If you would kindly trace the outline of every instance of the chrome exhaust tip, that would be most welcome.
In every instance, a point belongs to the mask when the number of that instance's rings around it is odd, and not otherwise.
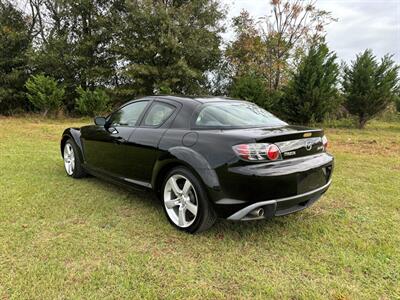
[[[260,217],[264,216],[264,209],[262,208],[259,208],[252,210],[249,214],[254,217]]]

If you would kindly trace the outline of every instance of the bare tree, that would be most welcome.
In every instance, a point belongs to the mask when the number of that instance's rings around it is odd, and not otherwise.
[[[265,37],[269,44],[268,51],[268,56],[273,60],[272,70],[274,74],[273,80],[270,84],[271,88],[278,89],[281,83],[283,72],[287,64],[291,54],[299,48],[304,46],[308,43],[324,37],[325,29],[326,25],[337,20],[332,17],[331,13],[317,8],[316,5],[317,0],[271,0],[272,9],[271,14],[265,17],[266,24],[264,32]]]

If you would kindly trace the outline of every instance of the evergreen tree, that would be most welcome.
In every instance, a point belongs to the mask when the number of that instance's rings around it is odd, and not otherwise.
[[[283,100],[283,111],[289,120],[296,123],[307,124],[311,122],[319,122],[323,121],[327,114],[333,112],[338,106],[337,88],[336,88],[339,69],[336,59],[336,55],[329,51],[328,46],[324,43],[319,43],[311,46],[306,55],[301,61],[297,69],[291,79],[286,90],[286,95]]]
[[[86,91],[80,86],[76,89],[79,96],[76,100],[76,107],[77,111],[83,115],[89,115],[93,117],[102,113],[105,113],[109,109],[109,105],[110,99],[106,92],[104,90],[97,88],[93,91],[87,90]]]
[[[221,23],[224,13],[217,0],[182,0],[176,1],[154,0],[132,0],[125,3],[123,10],[119,12],[120,20],[118,32],[118,43],[116,49],[119,59],[120,73],[119,82],[121,94],[131,97],[137,95],[145,95],[167,91],[176,94],[201,94],[206,92],[207,74],[217,67],[221,57],[221,52],[220,48],[221,38],[220,34],[223,30]]]
[[[8,114],[19,108],[28,109],[29,103],[26,99],[24,89],[25,82],[28,76],[27,67],[27,52],[31,45],[31,41],[28,22],[22,11],[15,8],[10,2],[6,1],[0,0],[0,114]]]
[[[397,96],[395,100],[395,104],[397,112],[399,112],[400,114],[400,94],[398,95]]]
[[[26,87],[28,92],[27,96],[29,100],[34,106],[34,107],[42,112],[45,117],[49,111],[57,111],[61,106],[65,91],[63,87],[59,87],[58,83],[54,78],[41,75],[33,76],[26,81]]]
[[[359,128],[364,128],[367,122],[386,109],[389,103],[395,100],[400,87],[398,75],[399,66],[396,66],[391,56],[387,55],[383,57],[379,64],[371,50],[367,50],[363,53],[358,55],[355,61],[353,61],[350,67],[345,66],[344,71],[343,88],[345,99],[345,106],[350,113],[357,116]]]
[[[261,78],[254,75],[245,75],[234,80],[230,92],[230,96],[236,98],[247,100],[257,104],[260,106],[270,110],[272,105],[268,101],[268,95],[265,88],[265,82]]]

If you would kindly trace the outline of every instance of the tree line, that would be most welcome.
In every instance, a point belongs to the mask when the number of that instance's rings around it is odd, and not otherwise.
[[[358,54],[350,65],[339,64],[336,54],[329,50],[325,40],[326,26],[337,21],[330,12],[320,10],[312,0],[271,0],[271,9],[264,18],[257,20],[245,11],[231,20],[227,20],[227,9],[217,0],[26,0],[23,4],[7,0],[0,0],[0,114],[11,114],[27,111],[41,111],[44,115],[61,109],[70,114],[95,115],[106,111],[128,100],[142,95],[165,94],[188,95],[224,95],[249,100],[292,122],[304,124],[323,121],[328,117],[337,117],[344,113],[356,116],[360,127],[364,127],[367,121],[375,117],[394,102],[400,110],[398,67],[390,54],[377,60],[370,49]],[[234,34],[233,41],[224,42],[221,35],[230,27]]]

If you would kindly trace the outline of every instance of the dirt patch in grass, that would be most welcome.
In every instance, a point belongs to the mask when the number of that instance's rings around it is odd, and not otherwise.
[[[396,155],[400,153],[400,141],[394,140],[386,140],[386,141],[371,139],[373,140],[355,140],[350,138],[345,141],[335,141],[330,144],[334,152],[335,151],[339,151],[345,153],[359,154],[368,155]]]

